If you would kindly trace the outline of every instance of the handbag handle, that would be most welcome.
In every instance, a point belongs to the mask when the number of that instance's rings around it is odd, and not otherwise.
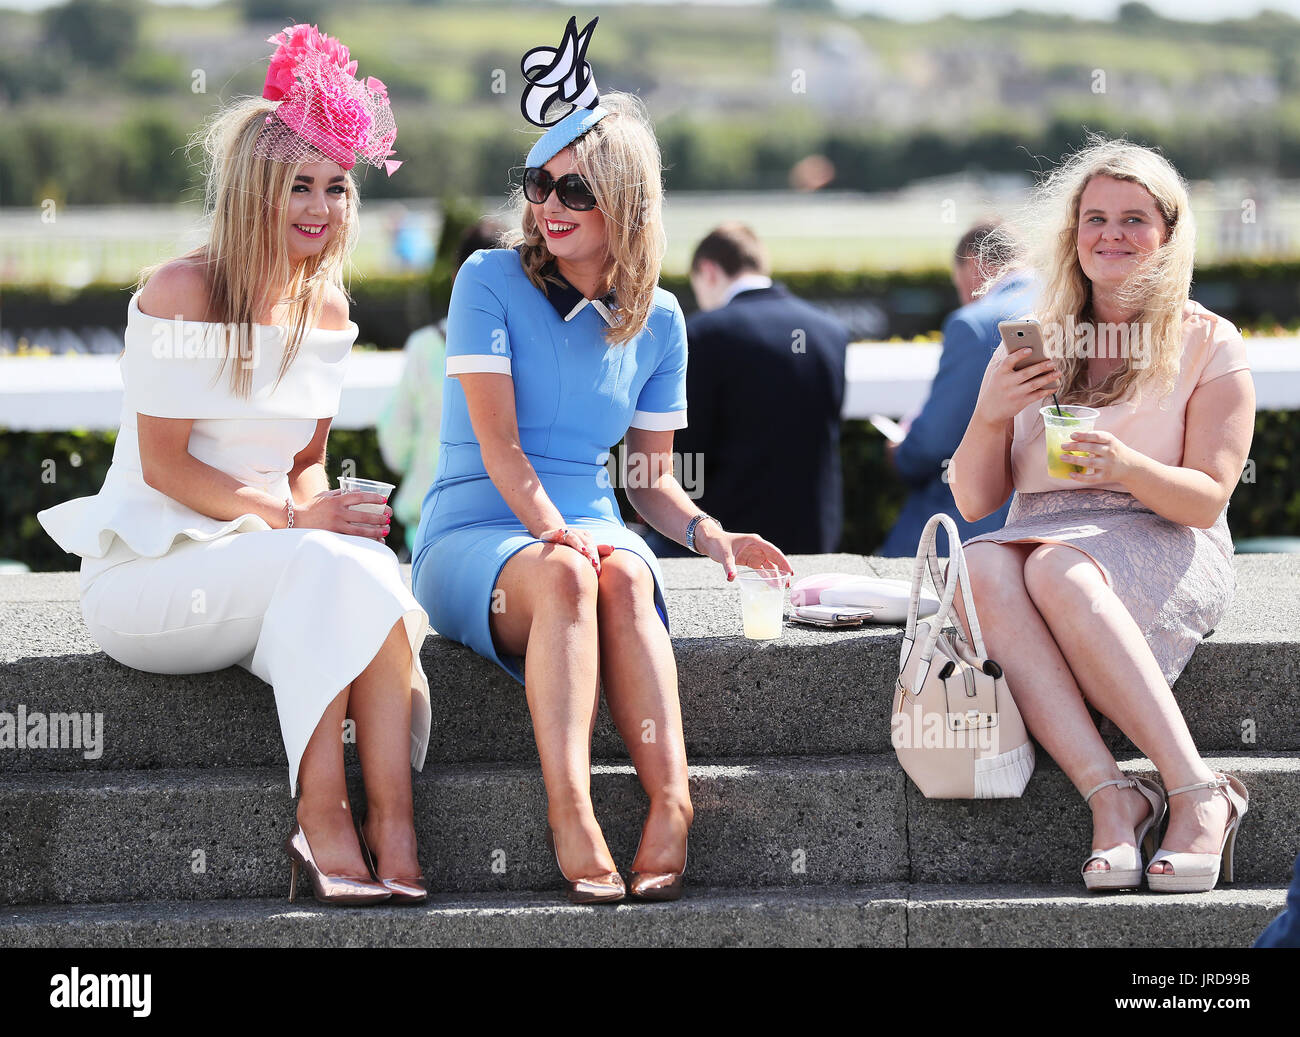
[[[982,658],[987,656],[971,590],[969,576],[958,530],[952,518],[945,513],[937,513],[928,520],[921,536],[915,561],[905,636],[900,655],[900,670],[906,659],[909,645],[915,641],[921,591],[927,566],[936,590],[941,593],[941,605],[922,648],[921,659],[923,669],[917,685],[923,682],[943,627],[951,619],[957,587],[961,588],[965,610],[977,652]],[[939,525],[944,525],[950,544],[950,557],[941,592],[936,540]]]

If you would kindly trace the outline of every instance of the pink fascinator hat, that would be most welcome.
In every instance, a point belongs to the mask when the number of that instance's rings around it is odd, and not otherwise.
[[[262,97],[279,103],[257,141],[256,154],[268,160],[290,162],[309,161],[314,152],[350,171],[359,160],[384,169],[390,177],[402,163],[392,158],[397,129],[384,84],[376,78],[356,79],[357,62],[350,59],[348,47],[309,24],[296,24],[267,39],[278,47],[271,58]]]

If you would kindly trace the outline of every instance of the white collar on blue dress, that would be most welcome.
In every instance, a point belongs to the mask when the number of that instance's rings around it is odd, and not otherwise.
[[[588,299],[560,273],[557,266],[552,263],[542,269],[546,297],[562,320],[569,322],[588,305],[592,306],[608,326],[613,326],[616,322],[612,311],[615,306],[615,294],[612,290],[601,299]]]

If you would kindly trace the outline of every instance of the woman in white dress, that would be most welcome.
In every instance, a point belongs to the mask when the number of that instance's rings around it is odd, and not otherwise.
[[[430,725],[429,685],[418,661],[428,617],[403,583],[395,555],[383,543],[392,514],[379,494],[331,492],[324,466],[326,441],[357,327],[350,322],[341,280],[357,231],[357,193],[350,170],[358,158],[389,167],[395,129],[381,83],[353,79],[346,48],[308,26],[293,26],[279,36],[263,98],[239,102],[218,115],[206,137],[211,232],[206,246],[146,273],[141,290],[130,300],[122,366],[125,396],[113,461],[99,495],[66,502],[37,516],[52,538],[81,558],[82,613],[96,643],[123,665],[159,673],[195,673],[239,664],[273,686],[299,822],[285,845],[292,864],[291,900],[300,867],[306,870],[318,900],[337,902],[417,901],[428,897],[416,856],[410,766],[423,767]],[[344,719],[352,718],[369,806],[363,830],[354,827],[344,778]]]

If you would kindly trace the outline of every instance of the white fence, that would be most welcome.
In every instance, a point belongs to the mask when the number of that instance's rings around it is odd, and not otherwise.
[[[0,428],[16,431],[48,431],[74,428],[105,429],[118,427],[123,390],[116,356],[61,355],[53,357],[0,357]],[[847,386],[843,418],[862,419],[878,413],[898,419],[915,411],[925,400],[938,363],[941,347],[936,344],[865,343],[851,345],[846,366]],[[351,357],[335,428],[354,429],[372,426],[401,376],[405,358],[400,351],[359,351]],[[1300,339],[1250,338],[1247,345],[1260,410],[1300,410]]]

